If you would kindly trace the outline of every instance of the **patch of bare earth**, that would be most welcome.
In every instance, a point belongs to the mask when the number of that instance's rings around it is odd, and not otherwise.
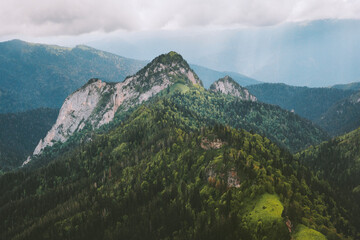
[[[215,149],[219,149],[225,144],[227,143],[220,140],[221,139],[216,139],[212,141],[208,140],[210,139],[204,138],[203,138],[201,142],[201,148],[205,149],[203,150]]]

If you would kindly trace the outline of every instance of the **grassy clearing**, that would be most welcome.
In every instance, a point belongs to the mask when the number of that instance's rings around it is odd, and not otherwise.
[[[184,93],[188,91],[189,89],[189,87],[181,83],[177,83],[173,84],[170,88],[170,93],[174,93],[176,91],[180,91],[178,92]]]
[[[294,239],[297,240],[325,240],[327,239],[324,235],[317,231],[309,228],[305,226],[300,224],[301,225],[297,226],[294,236]]]
[[[272,222],[276,220],[282,219],[281,215],[284,208],[277,195],[271,194],[266,193],[261,196],[256,203],[255,206],[251,212],[250,210],[249,216],[249,220],[254,223],[256,223],[260,221],[264,223],[267,222]]]

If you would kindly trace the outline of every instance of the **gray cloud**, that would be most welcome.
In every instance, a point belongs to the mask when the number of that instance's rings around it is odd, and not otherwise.
[[[306,21],[329,18],[341,19],[346,18],[360,18],[360,1],[356,0],[170,0],[136,0],[132,1],[116,0],[53,0],[49,1],[39,0],[1,0],[0,5],[0,36],[13,35],[40,36],[67,35],[76,35],[94,32],[110,32],[118,30],[136,31],[147,30],[201,28],[221,28],[252,26],[263,26],[274,25],[286,22]]]

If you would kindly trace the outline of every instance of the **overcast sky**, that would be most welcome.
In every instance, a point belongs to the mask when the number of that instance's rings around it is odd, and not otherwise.
[[[306,21],[331,18],[331,19],[360,18],[360,0],[354,0],[151,0],[126,0],[36,0],[0,0],[0,38],[3,39],[11,36],[28,37],[67,36],[75,36],[92,33],[106,33],[123,30],[132,32],[146,30],[150,31],[159,30],[212,29],[218,29],[244,27],[277,25],[286,22]]]

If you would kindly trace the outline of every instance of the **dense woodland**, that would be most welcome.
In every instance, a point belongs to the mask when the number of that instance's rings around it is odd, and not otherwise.
[[[360,221],[358,217],[360,213],[360,207],[358,204],[360,200],[360,128],[343,136],[334,138],[331,141],[325,142],[315,147],[310,148],[297,154],[296,156],[299,160],[301,162],[309,166],[319,178],[326,179],[333,188],[338,192],[338,196],[344,205],[352,205],[350,213],[354,216],[354,220],[356,220],[356,225],[360,227]]]
[[[233,239],[360,239],[359,202],[360,198],[359,159],[360,130],[331,140],[328,134],[314,123],[278,106],[260,102],[244,101],[236,97],[206,90],[197,76],[191,82],[185,74],[174,74],[175,70],[180,68],[190,71],[189,65],[174,51],[155,59],[138,73],[137,81],[131,85],[140,92],[148,92],[154,82],[171,81],[172,85],[141,105],[120,106],[114,120],[96,130],[89,120],[81,131],[77,131],[64,143],[56,143],[35,157],[24,167],[9,171],[24,159],[55,121],[58,110],[40,109],[24,113],[0,115],[0,163],[2,167],[0,174],[0,239],[6,239]],[[332,104],[328,92],[311,101],[326,99],[323,108]],[[347,91],[333,89],[333,93],[339,98],[346,97]],[[99,114],[99,109],[106,107],[103,100],[99,102],[94,111]],[[316,95],[304,88],[298,88],[307,94]],[[70,51],[83,51],[85,47],[78,47]]]
[[[216,109],[212,119],[204,113],[211,101],[206,99],[211,97],[215,103],[225,96],[207,95],[195,88],[184,93],[168,88],[172,94],[155,98],[147,104],[138,107],[101,134],[93,135],[91,141],[81,143],[76,147],[42,167],[34,169],[29,168],[14,172],[7,173],[0,177],[0,216],[1,239],[265,239],[292,239],[309,239],[309,235],[321,239],[350,239],[356,236],[358,227],[349,211],[351,206],[343,207],[337,199],[337,194],[327,182],[318,178],[304,165],[300,163],[286,150],[281,148],[263,136],[226,126]],[[195,112],[186,102],[191,100],[196,107],[196,97],[205,107]],[[232,104],[242,105],[233,98]]]
[[[298,87],[281,84],[264,83],[260,84],[247,86],[251,93],[255,95],[260,101],[277,105],[290,111],[293,110],[298,114],[303,117],[313,121],[318,121],[321,117],[328,109],[339,101],[351,96],[355,91],[351,89],[323,88],[318,88]]]
[[[33,151],[40,139],[44,137],[48,131],[55,122],[58,114],[59,109],[38,109],[20,113],[0,114],[0,174],[3,172],[8,171],[19,166]]]
[[[329,138],[328,134],[309,121],[300,117],[277,106],[257,102],[243,101],[235,97],[205,90],[201,87],[192,87],[191,89],[182,82],[179,82],[166,89],[161,93],[153,98],[148,104],[155,104],[159,98],[171,96],[168,100],[174,104],[175,108],[181,110],[176,114],[181,117],[187,114],[189,119],[186,123],[190,129],[196,130],[206,126],[210,123],[228,125],[238,129],[242,129],[263,135],[275,142],[281,147],[294,152],[305,149],[311,145],[318,144]],[[105,133],[110,129],[114,127],[133,111],[134,107],[126,111],[119,110],[115,120],[109,124],[95,131],[89,123],[81,132],[77,132],[64,143],[57,143],[49,149],[46,148],[39,161],[34,160],[31,167],[36,168],[48,163],[51,159],[68,151],[79,144],[85,142],[93,136],[94,132]]]
[[[252,85],[247,87],[260,101],[277,105],[288,110],[294,110],[295,113],[314,122],[332,136],[338,136],[347,133],[360,127],[360,107],[359,100],[360,96],[357,83],[342,85],[337,85],[331,88],[318,88],[298,87],[281,84],[273,84],[263,83],[265,84]]]

